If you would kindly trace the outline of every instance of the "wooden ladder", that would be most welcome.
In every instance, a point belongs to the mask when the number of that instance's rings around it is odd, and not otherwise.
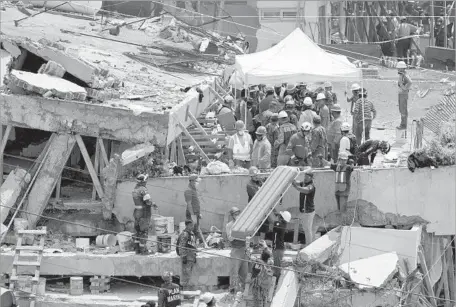
[[[10,291],[17,291],[21,292],[21,289],[15,289],[21,277],[30,277],[30,274],[24,274],[18,275],[18,267],[35,267],[35,273],[31,280],[32,287],[31,288],[31,293],[23,292],[20,294],[27,293],[28,294],[21,297],[31,299],[30,307],[35,307],[38,285],[40,278],[40,268],[43,255],[46,231],[46,229],[40,230],[18,230],[18,236],[13,263],[12,273],[10,279]],[[31,236],[35,236],[39,237],[39,245],[22,246],[24,235]],[[22,260],[19,258],[25,256],[36,256],[36,260]],[[25,254],[21,252],[25,250]]]

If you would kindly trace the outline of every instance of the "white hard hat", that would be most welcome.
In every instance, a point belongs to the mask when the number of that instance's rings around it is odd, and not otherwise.
[[[288,96],[285,96],[284,101],[286,102],[294,100],[292,99],[294,98],[290,95],[286,95]]]
[[[283,118],[287,118],[288,116],[287,112],[285,111],[280,111],[278,115],[279,120],[280,119]]]
[[[280,211],[280,214],[284,220],[288,223],[291,221],[291,216],[290,212],[286,211]]]
[[[319,100],[326,99],[326,95],[323,93],[319,93],[317,96],[316,100],[318,101]]]
[[[311,98],[310,97],[306,97],[303,102],[304,106],[312,106],[313,102]]]
[[[224,99],[226,102],[230,102],[234,101],[234,98],[230,95],[226,95],[224,98]]]
[[[360,85],[356,83],[355,83],[351,85],[351,89],[352,91],[356,91],[361,89]]]
[[[341,131],[348,131],[350,130],[350,126],[349,123],[345,122],[341,124]]]
[[[303,124],[302,122],[301,129],[305,131],[310,131],[312,127],[312,125],[308,122],[304,122]]]
[[[407,68],[407,66],[405,62],[403,61],[399,61],[397,64],[396,68],[399,69],[403,69]]]
[[[211,293],[208,292],[206,293],[201,296],[201,300],[205,303],[207,304],[211,302],[214,298],[214,295]]]

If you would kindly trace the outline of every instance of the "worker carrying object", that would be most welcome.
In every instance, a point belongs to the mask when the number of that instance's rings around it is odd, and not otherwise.
[[[136,233],[135,242],[135,252],[138,254],[147,254],[148,252],[146,246],[148,235],[148,231],[152,212],[151,211],[151,207],[158,209],[157,205],[152,201],[149,193],[146,187],[148,176],[147,174],[139,174],[136,178],[137,183],[132,193],[133,200],[135,208],[133,213],[134,219],[134,225]]]
[[[408,111],[408,104],[409,92],[412,85],[412,81],[406,72],[407,65],[402,61],[397,63],[398,75],[399,75],[398,86],[398,97],[399,111],[401,116],[401,120],[400,124],[396,129],[407,129]]]
[[[177,245],[176,250],[177,255],[179,255],[181,259],[182,273],[180,277],[180,286],[185,290],[192,290],[189,286],[190,281],[192,274],[194,266],[196,263],[196,252],[197,254],[196,237],[194,231],[194,225],[192,220],[185,220],[185,228],[183,232],[179,235],[176,245]]]
[[[271,257],[271,253],[267,247],[265,247],[261,255],[261,259],[253,265],[252,272],[252,279],[251,286],[254,304],[252,305],[255,307],[268,307],[269,305],[268,298],[270,289],[272,285],[272,279],[273,273],[270,267],[271,264],[273,264]]]
[[[161,287],[158,293],[158,307],[176,307],[181,306],[181,299],[182,299],[179,285],[172,283],[173,274],[167,271],[162,274],[162,279],[164,280],[164,284]]]
[[[230,278],[230,291],[235,293],[245,287],[246,278],[248,273],[248,258],[246,249],[246,245],[244,241],[232,237],[232,228],[235,222],[241,213],[240,209],[236,207],[232,207],[229,213],[233,220],[229,222],[226,226],[226,232],[227,238],[231,245],[231,250],[230,255],[231,259]]]
[[[378,152],[380,152],[384,155],[388,154],[391,148],[391,146],[388,142],[384,141],[374,140],[368,140],[359,146],[357,153],[357,166],[369,165],[373,164],[373,163]]]

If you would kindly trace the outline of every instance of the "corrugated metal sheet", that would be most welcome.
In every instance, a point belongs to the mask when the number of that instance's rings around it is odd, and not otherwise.
[[[244,239],[248,236],[252,236],[275,207],[279,200],[281,195],[285,192],[292,182],[299,175],[299,171],[296,167],[278,166],[271,174],[243,211],[234,224],[232,230],[232,236],[240,239]]]
[[[430,108],[430,109],[426,114],[424,118],[424,126],[433,132],[437,134],[439,133],[442,122],[446,122],[449,121],[454,120],[456,111],[456,95],[454,94],[448,96],[444,96],[440,102],[440,103]]]

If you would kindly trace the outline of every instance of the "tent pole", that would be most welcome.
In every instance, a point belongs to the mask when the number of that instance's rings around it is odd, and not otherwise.
[[[362,137],[361,142],[362,144],[365,140],[365,133],[366,135],[365,126],[365,118],[364,107],[365,102],[364,95],[362,95],[361,100],[362,98],[362,123],[363,133],[361,137]],[[364,94],[364,79],[362,79],[361,83],[362,91]]]

